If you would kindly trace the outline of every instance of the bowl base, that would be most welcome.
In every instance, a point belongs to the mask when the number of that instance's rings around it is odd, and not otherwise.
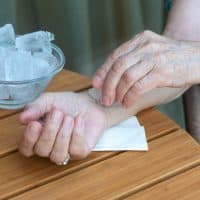
[[[0,109],[13,110],[21,109],[25,107],[26,104],[16,104],[12,105],[0,104]]]

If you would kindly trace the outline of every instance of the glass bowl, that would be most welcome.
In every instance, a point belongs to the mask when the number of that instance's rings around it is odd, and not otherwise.
[[[65,58],[63,53],[61,49],[55,45],[53,43],[52,45],[52,53],[55,57],[57,61],[57,63],[55,67],[54,67],[52,71],[46,74],[42,74],[41,77],[36,78],[36,79],[21,81],[1,81],[0,79],[0,108],[5,109],[18,109],[22,108],[27,104],[33,101],[40,96],[40,94],[44,91],[48,84],[55,75],[62,70],[65,64]]]

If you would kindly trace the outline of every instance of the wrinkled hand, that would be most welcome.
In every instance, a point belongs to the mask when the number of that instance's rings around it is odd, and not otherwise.
[[[47,93],[43,95],[33,103],[30,104],[20,116],[20,123],[27,125],[25,133],[24,133],[19,145],[19,151],[26,156],[31,156],[35,154],[42,157],[48,157],[55,163],[60,164],[70,156],[73,159],[81,159],[86,157],[90,152],[92,150],[101,134],[104,130],[106,126],[106,118],[105,114],[101,109],[92,99],[87,96],[87,94],[81,93],[64,92],[62,93]]]
[[[137,35],[129,41],[123,44],[118,48],[108,57],[106,61],[97,71],[93,79],[93,86],[102,89],[102,103],[108,106],[112,104],[115,100],[121,103],[126,107],[130,107],[137,99],[145,93],[155,88],[162,87],[180,87],[189,85],[200,82],[199,68],[200,58],[200,51],[199,44],[180,41],[173,40],[163,36],[158,35],[150,31],[145,31]]]

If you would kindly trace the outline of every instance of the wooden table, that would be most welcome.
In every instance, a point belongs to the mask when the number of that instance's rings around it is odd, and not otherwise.
[[[150,109],[138,114],[140,122],[145,126],[150,150],[147,152],[106,152],[92,153],[87,159],[80,161],[72,161],[66,166],[57,166],[53,164],[47,159],[42,159],[37,157],[25,158],[17,152],[17,143],[24,129],[17,121],[18,115],[17,111],[0,111],[0,199],[15,199],[22,200],[26,199],[35,200],[47,200],[62,199],[77,200],[88,199],[92,200],[103,199],[125,199],[148,200],[158,200],[162,199],[173,200],[181,199],[196,200],[200,199],[200,146],[183,130],[179,126],[155,109]],[[90,87],[90,79],[68,71],[62,71],[59,75],[58,74],[47,89],[51,91],[62,91],[69,90],[78,91]]]

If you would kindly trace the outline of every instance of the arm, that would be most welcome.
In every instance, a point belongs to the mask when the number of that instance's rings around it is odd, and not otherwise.
[[[168,18],[164,33],[167,36],[178,40],[199,41],[200,41],[200,21],[199,23],[200,15],[199,9],[200,7],[200,1],[198,0],[189,0],[191,1],[185,0],[175,0],[173,4],[173,6]]]
[[[135,103],[140,96],[155,88],[174,87],[178,87],[177,92],[185,90],[192,85],[200,82],[200,69],[199,65],[200,61],[200,42],[187,42],[182,40],[191,40],[195,41],[199,40],[200,34],[200,27],[199,23],[200,13],[198,9],[200,5],[199,0],[193,0],[189,1],[185,0],[174,1],[174,5],[170,13],[163,37],[149,31],[145,31],[139,34],[132,39],[123,44],[112,53],[101,67],[97,71],[93,79],[93,86],[97,88],[101,88],[103,92],[103,105],[110,105],[115,100],[119,101],[125,106],[129,107]],[[167,92],[171,92],[169,88]]]
[[[105,113],[107,121],[106,119],[107,125],[106,123],[106,128],[108,128],[126,119],[131,116],[136,114],[141,111],[147,108],[160,104],[164,104],[169,102],[179,97],[185,90],[185,88],[157,88],[148,93],[147,93],[137,101],[134,105],[127,109],[123,107],[118,104],[113,104],[112,106],[106,107],[103,106],[98,104]],[[100,90],[93,89],[93,91],[88,96],[88,92],[84,92],[81,94],[87,96],[88,100],[94,99],[98,99],[100,96],[98,91]]]
[[[55,162],[57,164],[67,163],[69,159],[69,155],[74,159],[81,159],[86,157],[91,152],[99,138],[107,127],[108,128],[115,124],[144,109],[159,103],[163,103],[174,98],[177,94],[177,90],[171,91],[158,89],[151,92],[135,104],[130,109],[126,109],[118,104],[109,107],[105,107],[96,102],[94,94],[92,98],[87,91],[79,93],[68,92],[54,93],[45,93],[34,102],[28,105],[24,111],[20,114],[20,122],[27,126],[19,144],[19,151],[26,156],[31,156],[35,154],[42,157],[49,157],[51,161]]]
[[[99,104],[97,104],[93,97],[90,96],[87,91],[79,93],[64,92],[62,93],[47,93],[43,95],[37,100],[27,107],[20,117],[20,121],[27,126],[26,130],[19,145],[19,149],[24,155],[29,156],[36,154],[43,157],[49,157],[54,162],[58,164],[64,162],[70,155],[75,159],[85,158],[90,152],[105,129],[113,125],[146,108],[159,104],[166,103],[176,98],[180,95],[188,88],[183,87],[181,88],[161,88],[154,89],[146,94],[138,100],[128,110],[119,105],[114,105],[109,107],[105,107]],[[170,20],[168,23],[165,33],[168,36],[176,38],[181,37],[181,32],[175,31],[182,19],[183,18],[177,16],[176,12],[181,8],[181,2],[185,4],[191,3],[193,1],[181,0],[183,1],[176,1],[170,16]],[[190,39],[192,37],[191,32],[186,39]],[[43,121],[41,124],[41,117]],[[191,10],[191,16],[193,13]],[[196,34],[192,35],[196,37]]]

